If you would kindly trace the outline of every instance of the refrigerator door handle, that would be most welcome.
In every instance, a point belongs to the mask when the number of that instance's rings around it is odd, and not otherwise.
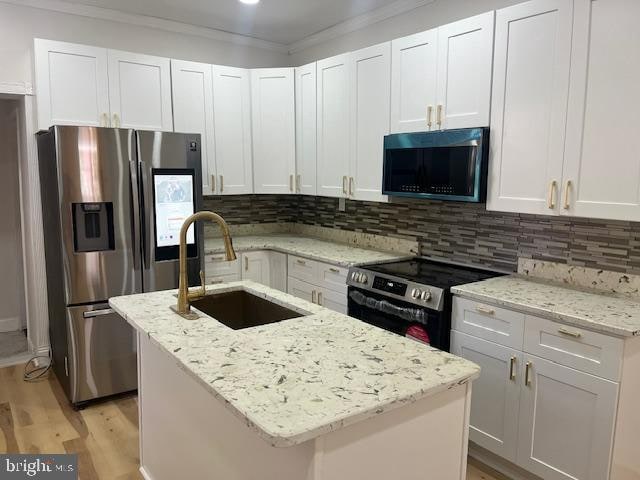
[[[130,168],[131,196],[130,203],[131,207],[132,229],[132,248],[133,264],[134,270],[140,270],[140,241],[141,237],[140,216],[140,210],[138,200],[139,196],[138,187],[137,162],[135,160],[130,162]]]
[[[148,216],[145,212],[145,187],[149,183],[145,162],[140,160],[139,165],[139,173],[140,177],[139,188],[140,207],[141,226],[142,224],[141,233],[142,257],[145,270],[151,265],[150,252],[147,235],[148,227],[147,223],[148,221]]]

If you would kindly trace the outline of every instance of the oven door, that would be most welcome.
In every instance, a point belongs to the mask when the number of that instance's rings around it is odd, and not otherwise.
[[[402,336],[411,336],[411,329],[417,327],[425,330],[429,338],[429,344],[434,347],[448,351],[449,347],[450,326],[446,320],[444,312],[440,312],[391,298],[385,295],[349,286],[348,291],[348,315],[370,324]]]

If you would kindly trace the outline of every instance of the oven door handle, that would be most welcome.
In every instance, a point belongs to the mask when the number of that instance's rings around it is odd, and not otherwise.
[[[416,322],[427,325],[427,316],[425,313],[424,309],[418,309],[402,307],[397,306],[386,300],[379,300],[365,295],[358,291],[351,291],[349,294],[350,299],[359,305],[368,308],[373,309],[382,313],[395,316],[407,321]]]

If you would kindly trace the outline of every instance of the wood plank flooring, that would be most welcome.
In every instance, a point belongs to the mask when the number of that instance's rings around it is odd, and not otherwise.
[[[77,453],[80,480],[143,480],[139,473],[138,440],[138,412],[137,399],[133,396],[123,397],[92,405],[81,411],[73,411],[54,375],[50,374],[47,378],[28,383],[22,380],[23,366],[0,368],[0,453]],[[503,476],[493,476],[481,464],[471,461],[466,480],[504,480]]]

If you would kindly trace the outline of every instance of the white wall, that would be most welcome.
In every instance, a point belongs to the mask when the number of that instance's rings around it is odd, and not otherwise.
[[[17,330],[25,327],[24,302],[24,283],[22,257],[22,240],[20,228],[20,203],[19,170],[17,102],[13,101],[0,99],[0,173],[0,245],[0,263],[2,270],[0,274],[0,332]]]
[[[525,0],[435,0],[434,2],[369,26],[351,33],[305,49],[291,55],[291,65],[301,65],[338,54],[344,53],[419,32],[488,11],[523,2]]]
[[[242,67],[255,66],[265,67],[286,65],[289,61],[288,55],[272,50],[238,45],[202,37],[170,32],[163,30],[92,18],[3,3],[0,1],[0,83],[17,83],[32,82],[32,60],[33,38],[40,38],[86,44],[180,59]]]

